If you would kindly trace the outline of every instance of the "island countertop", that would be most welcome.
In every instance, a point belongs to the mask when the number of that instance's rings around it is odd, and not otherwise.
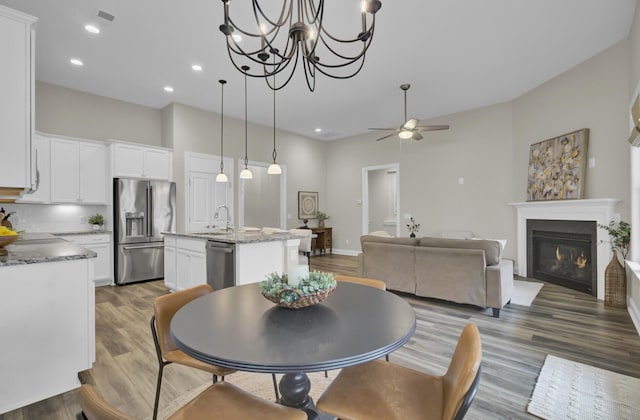
[[[164,236],[171,236],[198,239],[203,239],[211,241],[236,244],[242,244],[266,242],[280,241],[303,238],[303,236],[285,231],[281,231],[272,233],[267,233],[260,231],[235,231],[231,233],[217,232],[207,232],[185,233],[187,232],[174,233],[164,232]]]
[[[92,258],[98,256],[95,252],[50,234],[42,233],[28,233],[23,235],[12,244],[5,247],[8,254],[0,257],[0,267],[7,266],[31,264],[59,261],[65,261]]]

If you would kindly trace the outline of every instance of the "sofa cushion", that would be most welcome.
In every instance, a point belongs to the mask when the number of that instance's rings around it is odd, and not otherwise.
[[[419,246],[446,248],[475,249],[482,249],[485,253],[486,264],[489,266],[498,264],[501,260],[502,250],[500,243],[494,240],[476,240],[454,239],[431,237],[424,237],[419,239]]]
[[[396,245],[404,245],[417,246],[419,243],[419,238],[415,238],[389,237],[370,235],[365,235],[360,238],[361,242],[361,246],[364,251],[364,243],[382,243]]]
[[[415,246],[380,243],[371,241],[363,243],[363,252],[360,261],[361,265],[360,274],[364,277],[382,280],[386,283],[387,289],[395,290],[415,294]]]

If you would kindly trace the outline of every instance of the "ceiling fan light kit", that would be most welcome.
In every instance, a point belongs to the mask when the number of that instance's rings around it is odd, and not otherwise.
[[[328,32],[323,24],[324,12],[324,0],[282,0],[277,20],[273,19],[273,1],[261,6],[259,0],[251,0],[252,13],[247,10],[236,9],[240,22],[248,14],[252,14],[250,28],[241,28],[231,16],[230,0],[223,0],[224,22],[219,29],[225,37],[229,56],[236,69],[252,77],[263,77],[271,89],[278,90],[284,87],[290,81],[301,58],[307,85],[311,92],[315,90],[317,72],[336,79],[350,78],[359,73],[364,64],[366,53],[371,44],[375,30],[375,17],[381,6],[381,0],[361,0],[361,27],[354,31],[355,37],[348,39],[343,39]],[[271,84],[268,78],[286,70],[286,75],[280,85]],[[256,71],[244,70],[242,62],[259,64]],[[242,36],[241,41],[236,41],[238,33]],[[273,56],[273,63],[268,61]]]
[[[410,84],[403,84],[399,87],[404,93],[404,123],[397,128],[369,128],[369,130],[396,131],[392,133],[379,138],[375,141],[379,141],[396,135],[401,139],[422,140],[424,137],[419,133],[423,131],[433,131],[446,130],[450,128],[449,125],[434,125],[418,126],[419,120],[415,118],[407,119],[407,92],[410,88]]]

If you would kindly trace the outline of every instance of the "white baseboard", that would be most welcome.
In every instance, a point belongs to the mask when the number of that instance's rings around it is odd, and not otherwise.
[[[634,301],[631,299],[629,295],[627,297],[627,301],[628,311],[636,329],[639,335],[640,335],[640,312]]]
[[[348,250],[342,249],[333,249],[332,251],[334,254],[350,256],[358,256],[358,255],[361,251]]]

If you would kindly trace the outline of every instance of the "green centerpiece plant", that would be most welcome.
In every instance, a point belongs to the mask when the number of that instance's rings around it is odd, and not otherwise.
[[[299,285],[294,286],[288,283],[288,278],[287,274],[280,275],[274,272],[267,275],[265,281],[261,282],[259,286],[262,294],[268,299],[283,306],[292,307],[301,307],[309,305],[302,305],[296,306],[296,302],[303,301],[307,301],[311,304],[320,302],[316,297],[322,300],[328,296],[336,287],[336,281],[332,273],[314,271],[309,273],[308,277],[300,279]]]

